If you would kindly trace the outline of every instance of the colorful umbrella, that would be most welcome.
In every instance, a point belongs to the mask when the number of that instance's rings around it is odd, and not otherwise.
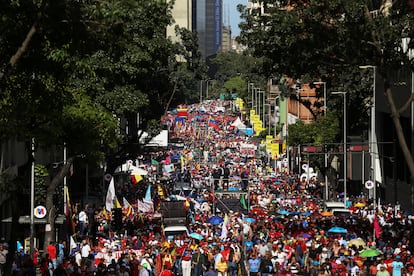
[[[321,213],[320,214],[325,217],[329,217],[333,216],[333,213],[328,211],[325,211]]]
[[[313,236],[307,233],[302,233],[300,234],[296,237],[302,237],[300,238],[308,239],[312,237]]]
[[[194,239],[198,240],[202,240],[203,238],[203,236],[202,235],[195,232],[194,232],[189,235],[189,236]]]
[[[222,217],[217,216],[213,216],[209,218],[207,222],[213,225],[218,225],[224,221]]]
[[[359,254],[362,257],[375,257],[379,255],[381,253],[375,249],[367,249],[363,251]]]
[[[366,244],[364,240],[360,238],[357,238],[353,239],[349,241],[348,242],[348,246],[356,245],[354,246],[358,247],[360,246],[365,247],[366,245]]]
[[[249,223],[253,223],[257,221],[253,218],[249,217],[245,218],[244,220]]]
[[[329,229],[328,232],[329,233],[344,234],[348,233],[346,232],[348,231],[344,228],[340,227],[333,227]]]

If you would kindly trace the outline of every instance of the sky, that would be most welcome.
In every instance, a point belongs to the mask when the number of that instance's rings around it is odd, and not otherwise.
[[[247,0],[223,0],[223,6],[224,16],[223,21],[226,25],[230,23],[231,28],[232,32],[232,36],[238,36],[240,32],[238,25],[241,21],[239,12],[237,10],[237,6],[238,4],[247,5]]]

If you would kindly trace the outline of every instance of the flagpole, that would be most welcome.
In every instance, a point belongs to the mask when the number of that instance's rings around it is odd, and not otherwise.
[[[32,138],[31,143],[31,150],[32,158],[31,171],[30,192],[30,256],[33,257],[35,244],[34,243],[35,236],[34,217],[34,204],[35,196],[34,197],[35,190],[34,192],[35,184],[34,180],[35,174],[34,170],[35,162],[34,156],[35,152],[35,140],[36,139]]]
[[[63,178],[63,208],[65,216],[65,219],[68,220],[69,218],[69,211],[67,207],[67,178],[66,173]],[[64,142],[63,155],[63,163],[65,167],[67,160],[67,155],[66,142]]]

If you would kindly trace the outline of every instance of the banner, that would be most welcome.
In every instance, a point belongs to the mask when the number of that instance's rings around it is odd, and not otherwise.
[[[107,211],[111,211],[113,207],[114,203],[115,195],[114,178],[112,177],[107,191],[106,200],[106,209]]]

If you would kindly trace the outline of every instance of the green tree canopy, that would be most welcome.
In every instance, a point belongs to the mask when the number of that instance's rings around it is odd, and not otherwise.
[[[174,43],[166,37],[166,27],[172,23],[171,11],[173,2],[140,0],[104,1],[38,0],[28,1],[1,1],[0,18],[0,143],[13,139],[25,142],[29,164],[33,161],[30,143],[34,136],[37,145],[51,151],[66,143],[69,156],[85,155],[89,164],[95,164],[119,153],[123,158],[136,155],[139,150],[138,128],[155,135],[160,126],[156,123],[165,112],[164,108],[181,95],[175,91],[188,85],[186,79],[199,75],[203,72],[194,34],[177,29],[183,43]],[[52,218],[54,213],[53,198],[57,186],[68,172],[73,159],[69,157],[68,162],[52,180],[47,188],[46,206]],[[30,166],[22,166],[23,171],[19,171],[20,176],[28,174]],[[124,120],[128,121],[129,134],[121,127]],[[54,238],[51,231],[45,239],[45,243]]]
[[[412,176],[414,176],[414,163],[404,137],[399,119],[399,109],[395,106],[390,82],[394,73],[403,67],[414,68],[414,60],[412,56],[414,45],[414,9],[406,0],[389,1],[368,1],[346,0],[335,1],[325,0],[289,1],[289,5],[284,1],[276,1],[262,0],[266,15],[261,14],[261,9],[257,8],[250,12],[245,8],[239,6],[245,20],[241,25],[240,42],[248,46],[254,55],[264,58],[266,67],[269,72],[280,75],[285,75],[303,82],[319,80],[327,82],[330,91],[346,91],[351,100],[360,97],[365,100],[359,101],[360,110],[366,109],[365,105],[370,102],[364,99],[372,94],[372,90],[348,88],[356,87],[365,74],[369,73],[373,76],[372,67],[370,72],[363,72],[358,66],[365,65],[375,66],[376,72],[381,78],[383,82],[399,142]]]

